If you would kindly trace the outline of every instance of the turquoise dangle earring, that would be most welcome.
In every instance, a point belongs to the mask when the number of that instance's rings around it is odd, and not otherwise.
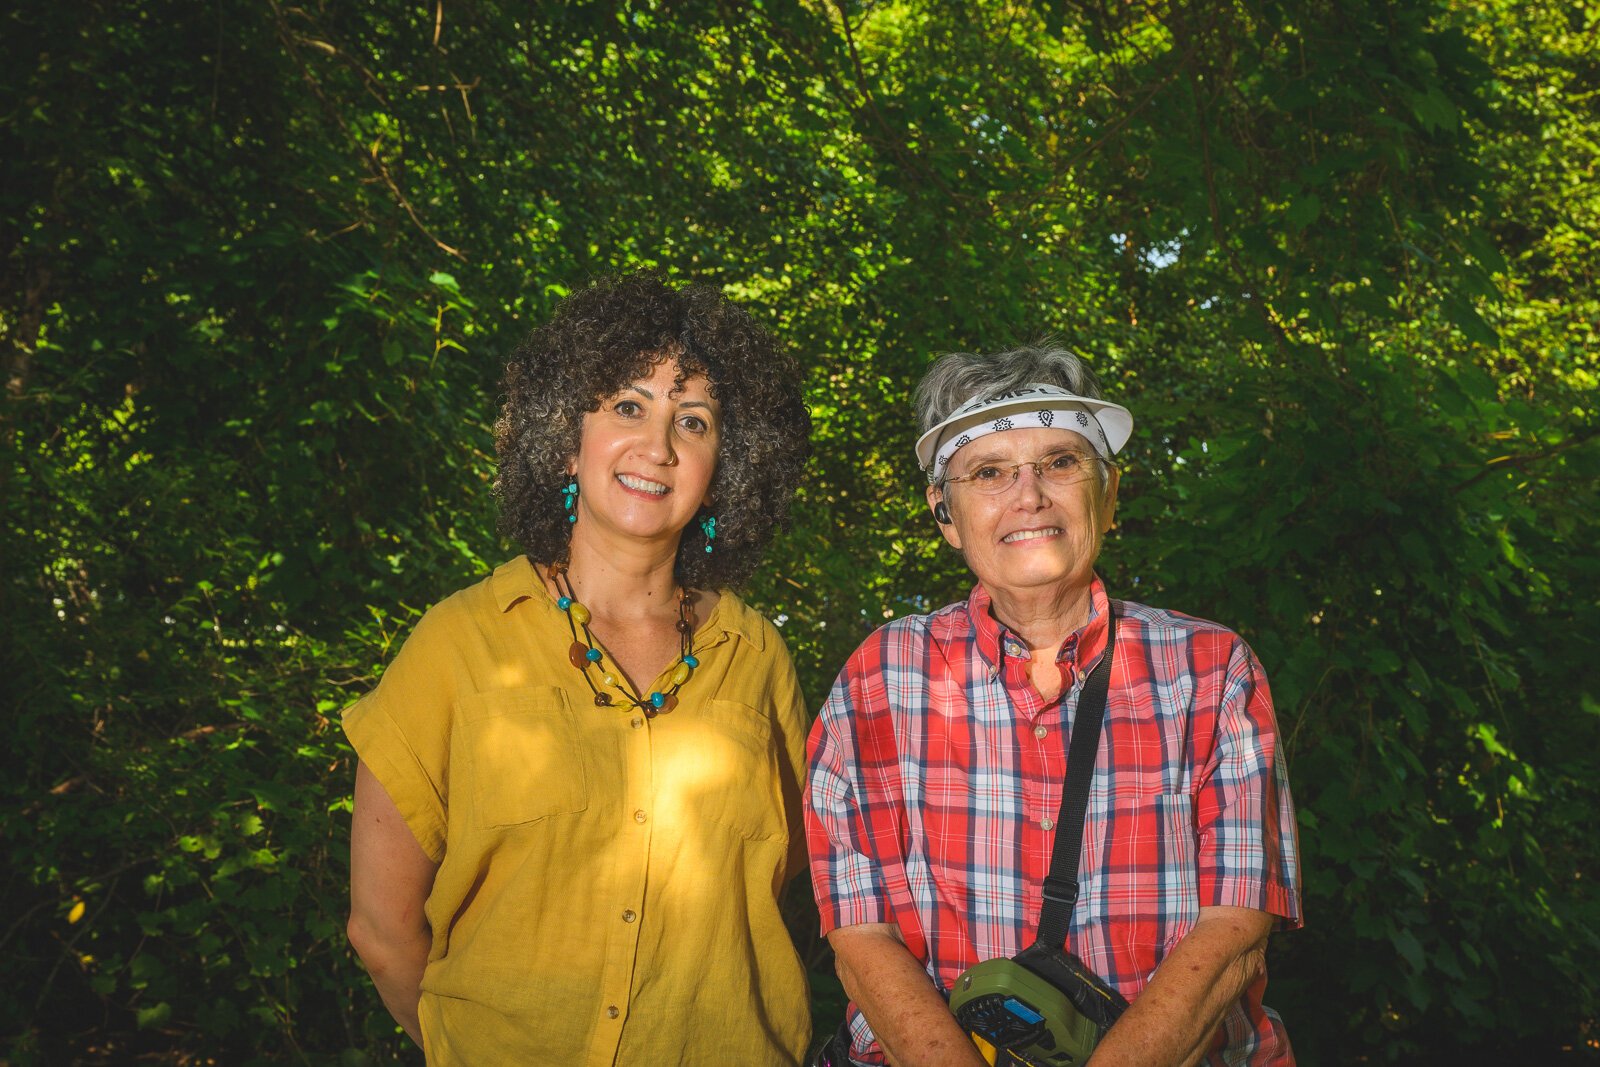
[[[574,477],[562,490],[564,504],[564,508],[567,513],[567,522],[574,523],[578,520],[575,511],[575,501],[578,494],[578,485]]]
[[[716,517],[709,515],[700,521],[701,528],[705,535],[707,542],[704,549],[705,553],[710,553],[714,550],[712,543],[716,536]]]

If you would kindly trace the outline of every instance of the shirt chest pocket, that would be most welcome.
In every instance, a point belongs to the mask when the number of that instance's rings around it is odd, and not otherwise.
[[[770,837],[785,831],[772,728],[767,718],[749,705],[727,700],[711,700],[657,719],[654,773],[660,814],[688,833],[701,824],[717,823],[748,837]]]
[[[587,767],[579,723],[564,692],[551,686],[483,692],[462,701],[459,711],[473,811],[470,821],[488,827],[512,826],[585,810],[589,802]]]

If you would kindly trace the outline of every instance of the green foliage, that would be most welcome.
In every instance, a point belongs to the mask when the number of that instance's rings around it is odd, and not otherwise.
[[[0,426],[0,669],[4,674],[7,989],[0,1030],[11,1063],[118,1062],[137,1056],[357,1064],[405,1055],[342,936],[350,759],[335,713],[369,685],[420,608],[496,563],[489,439],[501,353],[562,294],[597,272],[645,265],[720,285],[755,308],[803,358],[819,446],[795,525],[751,592],[783,628],[813,697],[872,625],[958,596],[970,579],[925,519],[907,415],[909,387],[936,352],[999,347],[1052,332],[1087,352],[1139,419],[1104,568],[1114,593],[1227,621],[1249,637],[1272,675],[1300,810],[1308,928],[1275,942],[1270,991],[1306,1063],[1443,1059],[1513,1047],[1529,1062],[1596,1038],[1597,865],[1584,821],[1597,807],[1600,451],[1594,35],[1600,11],[1506,3],[1163,5],[945,3],[696,5],[206,5],[146,1],[20,6],[1,15],[0,350],[7,386]],[[793,910],[826,1026],[841,1006],[800,889]]]

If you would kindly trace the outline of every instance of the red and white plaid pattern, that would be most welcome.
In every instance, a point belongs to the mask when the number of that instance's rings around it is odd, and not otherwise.
[[[1063,698],[1047,705],[1027,678],[1027,647],[995,621],[981,584],[964,603],[885,624],[861,645],[842,670],[810,734],[806,827],[823,932],[861,923],[897,923],[909,948],[946,994],[959,973],[982,960],[1017,954],[1035,935],[1066,767],[1069,732],[1083,683],[1105,650],[1107,608],[1118,615],[1118,631],[1103,734],[1086,816],[1079,897],[1066,946],[1132,1001],[1164,957],[1192,927],[1201,906],[1224,905],[1267,910],[1291,928],[1301,924],[1294,813],[1267,682],[1252,652],[1237,634],[1205,620],[1109,598],[1098,578],[1092,589],[1091,620],[1062,645]],[[1229,1011],[1208,1063],[1261,1065],[1293,1063],[1282,1022],[1261,1003],[1263,979]],[[869,1029],[852,1004],[853,1057],[864,1064],[884,1062]]]

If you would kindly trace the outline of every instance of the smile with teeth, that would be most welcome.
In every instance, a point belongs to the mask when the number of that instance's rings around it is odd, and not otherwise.
[[[664,495],[670,491],[670,487],[660,483],[641,478],[637,476],[625,474],[618,474],[617,478],[625,486],[631,489],[656,495]]]
[[[1063,532],[1060,527],[1047,527],[1039,529],[1020,530],[1007,535],[1002,539],[1002,543],[1013,543],[1057,535]]]

